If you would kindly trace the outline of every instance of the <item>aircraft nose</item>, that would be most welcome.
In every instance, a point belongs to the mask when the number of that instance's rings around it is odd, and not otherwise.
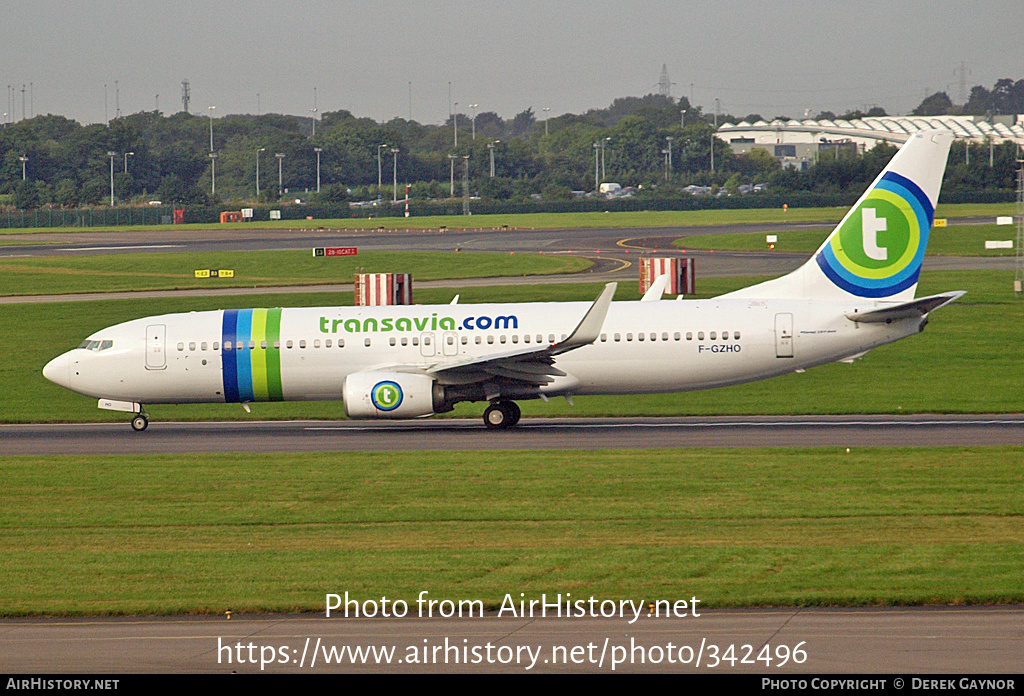
[[[69,388],[70,384],[70,357],[66,352],[48,362],[43,369],[43,376],[48,380],[62,387]]]

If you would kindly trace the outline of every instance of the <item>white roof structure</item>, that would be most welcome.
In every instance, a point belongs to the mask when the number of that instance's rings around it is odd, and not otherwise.
[[[1024,123],[1019,116],[1015,125],[1009,126],[1002,123],[993,124],[985,121],[975,121],[975,116],[932,116],[928,117],[908,116],[889,116],[847,120],[837,119],[774,120],[770,122],[761,120],[751,123],[744,121],[737,124],[724,124],[717,129],[719,137],[726,140],[739,137],[754,138],[758,143],[817,142],[821,140],[852,140],[869,148],[879,141],[895,144],[905,143],[911,134],[921,130],[944,129],[952,131],[956,139],[987,142],[990,137],[996,144],[1008,140],[1024,146]]]

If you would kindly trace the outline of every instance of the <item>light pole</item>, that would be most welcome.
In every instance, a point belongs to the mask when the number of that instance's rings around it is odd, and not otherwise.
[[[595,156],[595,192],[599,191],[600,182],[599,171],[599,163],[598,154],[600,145],[596,141],[593,145]]]
[[[393,155],[393,203],[397,203],[397,155],[400,150],[397,148],[391,148],[391,152]]]
[[[264,151],[267,148],[260,148],[256,150],[256,197],[258,201],[260,190],[260,174],[259,170],[260,166],[260,153]]]
[[[451,179],[450,188],[450,198],[454,198],[454,161],[458,156],[454,154],[449,154],[448,157],[450,161],[450,175]]]
[[[214,106],[208,106],[209,116],[209,151],[212,152],[214,151],[213,131],[213,113],[216,107]]]
[[[458,103],[457,100],[454,104],[453,120],[454,140],[454,149],[458,149]]]
[[[276,153],[275,156],[278,160],[279,166],[279,200],[283,195],[283,189],[282,166],[282,162],[285,155],[284,153]]]
[[[26,156],[20,156],[19,159],[22,165],[22,180],[25,181],[26,179],[26,164],[29,158]]]
[[[114,158],[116,157],[116,153],[112,151],[108,151],[107,154],[110,159],[110,203],[112,208],[114,205]]]
[[[681,127],[685,129],[685,116],[687,112],[687,109],[683,109],[682,111],[681,109]]]
[[[129,156],[134,156],[135,152],[125,152],[124,155],[124,161],[123,170],[126,175],[128,171],[127,166],[127,161]]]
[[[313,90],[314,94],[314,108],[311,109],[312,117],[312,138],[315,138],[316,118],[318,112],[317,89],[315,86]]]
[[[672,168],[672,147],[673,137],[668,135],[666,139],[668,143],[668,170],[671,174]]]
[[[381,153],[382,149],[388,147],[387,144],[381,144],[377,146],[378,181],[378,185],[377,198],[380,199],[382,195],[380,195],[382,187],[382,170]]]
[[[317,193],[320,193],[321,186],[320,167],[320,156],[323,148],[313,148],[316,154],[317,166],[316,164],[317,178]]]
[[[545,132],[545,136],[548,136],[548,113],[551,109],[548,107],[543,107],[544,117]]]
[[[475,111],[478,105],[474,103],[469,105],[471,110],[472,136],[472,140],[476,141],[475,140]]]
[[[664,156],[665,170],[664,178],[667,183],[669,174],[669,151],[666,149],[662,149],[661,151]]]
[[[601,140],[601,178],[603,181],[606,177],[605,162],[605,143],[610,142],[611,138],[607,137]]]
[[[211,196],[215,195],[216,177],[216,170],[215,165],[216,163],[217,153],[213,152],[209,152],[209,156],[211,160]]]
[[[495,178],[495,170],[494,149],[496,144],[500,143],[500,140],[494,141],[488,144],[489,153],[490,157],[490,178]]]

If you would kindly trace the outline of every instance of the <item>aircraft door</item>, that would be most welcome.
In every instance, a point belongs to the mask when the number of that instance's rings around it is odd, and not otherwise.
[[[775,315],[775,330],[776,350],[777,358],[790,358],[794,357],[793,343],[793,315],[790,313],[780,313]]]
[[[458,336],[456,332],[449,332],[451,331],[443,333],[442,344],[442,351],[444,356],[454,356],[458,355]]]
[[[162,324],[158,325],[149,325],[146,329],[146,369],[153,370],[161,370],[166,368],[166,326]]]
[[[434,334],[431,332],[423,332],[420,337],[420,343],[421,355],[425,357],[433,357],[436,353],[436,347],[434,344]]]

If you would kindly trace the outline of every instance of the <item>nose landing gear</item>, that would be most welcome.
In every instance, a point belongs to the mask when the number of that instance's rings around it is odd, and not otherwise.
[[[484,423],[488,429],[493,429],[497,430],[510,428],[514,426],[519,422],[521,415],[521,410],[515,402],[511,401],[501,401],[499,402],[493,402],[486,410],[483,416]]]
[[[135,415],[131,422],[131,426],[134,431],[139,432],[144,431],[148,426],[148,414],[141,412]]]

